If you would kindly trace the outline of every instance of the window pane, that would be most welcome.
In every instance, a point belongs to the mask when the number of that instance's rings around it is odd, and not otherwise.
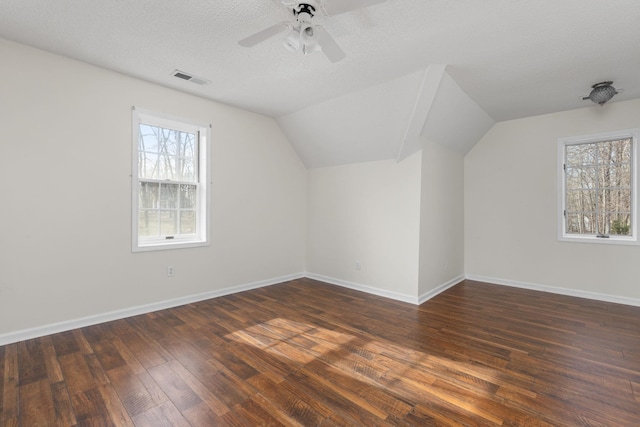
[[[180,188],[181,195],[180,204],[181,208],[186,209],[193,209],[196,207],[197,191],[196,193],[197,187],[194,185],[181,185]]]
[[[139,178],[146,179],[153,179],[157,178],[158,155],[145,152],[139,152],[138,157],[138,172]]]
[[[609,225],[610,234],[615,235],[632,235],[631,224],[631,216],[629,211],[624,213],[615,213],[609,216]]]
[[[595,212],[597,207],[597,192],[594,190],[568,190],[566,194],[566,210],[569,212]]]
[[[626,164],[614,164],[610,165],[603,165],[597,169],[598,178],[597,183],[599,188],[629,187],[630,183],[630,165]]]
[[[180,180],[185,181],[195,182],[196,180],[195,162],[193,158],[181,158],[181,163]]]
[[[601,199],[599,203],[600,210],[604,212],[627,212],[631,210],[631,194],[630,190],[614,189],[601,190]]]
[[[158,153],[158,141],[157,136],[155,132],[156,128],[145,124],[140,124],[139,131],[140,132],[138,144],[138,151],[144,151],[154,153]]]
[[[158,192],[159,188],[159,183],[140,182],[139,193],[139,209],[150,209],[158,207],[158,200],[159,196]]]
[[[597,168],[593,166],[588,166],[586,167],[567,167],[566,172],[566,185],[567,189],[595,189],[597,184]]]
[[[598,163],[603,164],[626,163],[630,161],[631,147],[631,139],[625,139],[621,140],[606,141],[597,144],[598,148]]]
[[[160,190],[160,209],[174,209],[178,208],[178,189],[179,185],[175,184],[166,184],[162,183]]]
[[[577,213],[567,214],[566,225],[566,232],[570,234],[595,234],[595,213],[591,212],[592,213]]]
[[[177,234],[177,211],[160,211],[160,236],[173,236]]]
[[[138,235],[144,237],[154,237],[159,235],[158,211],[140,210],[138,216]]]
[[[592,165],[596,163],[596,157],[595,144],[577,144],[575,145],[567,145],[565,149],[566,157],[565,161],[568,166],[573,166]]]
[[[166,155],[161,155],[158,159],[158,179],[169,180],[175,180],[179,178],[176,175],[176,161],[175,157],[171,157]]]
[[[182,157],[192,158],[196,157],[195,156],[195,143],[196,139],[194,134],[184,134],[187,135],[187,136],[182,146],[181,153]]]
[[[180,217],[180,234],[192,234],[196,232],[196,216],[195,211],[189,211],[181,210]]]
[[[611,168],[610,181],[610,187],[625,188],[630,188],[631,168],[630,164],[626,163],[622,164],[618,163],[613,167]]]
[[[176,130],[170,129],[162,129],[162,136],[160,140],[160,149],[161,153],[165,153],[169,155],[174,156],[178,153],[179,145],[179,140],[181,137],[182,132]]]
[[[195,181],[195,162],[197,134],[154,126],[141,124],[138,150],[140,155],[139,168],[139,177],[148,178]]]

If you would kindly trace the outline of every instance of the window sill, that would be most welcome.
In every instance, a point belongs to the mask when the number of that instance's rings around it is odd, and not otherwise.
[[[211,244],[207,241],[179,241],[168,243],[167,242],[151,243],[135,246],[132,248],[132,252],[146,252],[153,251],[170,250],[208,246]]]
[[[562,242],[577,243],[591,243],[595,244],[616,245],[639,245],[638,239],[635,237],[618,237],[600,238],[593,236],[572,236],[564,235],[560,237],[559,236],[558,241]]]

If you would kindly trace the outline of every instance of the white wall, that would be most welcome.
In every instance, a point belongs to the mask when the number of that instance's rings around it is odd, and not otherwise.
[[[424,296],[444,285],[462,280],[464,272],[464,156],[456,150],[425,140],[422,150],[422,161],[420,227],[419,295]]]
[[[419,152],[398,163],[389,160],[314,169],[308,171],[308,205],[307,272],[328,278],[372,288],[373,292],[391,295],[400,299],[417,300],[420,205],[420,181],[421,159]],[[355,268],[355,261],[361,261],[361,271]]]
[[[195,294],[301,273],[305,265],[306,201],[306,170],[273,119],[239,110],[0,39],[0,186],[0,334]],[[212,245],[208,247],[132,254],[131,250],[131,106],[212,124]],[[166,278],[167,265],[175,266],[175,278]]]
[[[498,123],[485,136],[465,157],[465,265],[467,275],[533,284],[635,299],[640,298],[640,247],[586,243],[557,242],[557,138],[640,127],[640,99],[539,116]]]

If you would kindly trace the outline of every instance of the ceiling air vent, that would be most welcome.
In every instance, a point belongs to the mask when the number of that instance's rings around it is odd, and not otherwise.
[[[191,74],[178,70],[174,70],[172,74],[175,77],[194,83],[200,85],[205,85],[211,83],[209,80],[195,76]]]

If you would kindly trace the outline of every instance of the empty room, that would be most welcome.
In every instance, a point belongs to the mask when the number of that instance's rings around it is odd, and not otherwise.
[[[0,427],[67,426],[640,426],[640,258],[638,157],[640,133],[640,2],[633,0],[484,0],[195,0],[187,2],[164,0],[0,0]]]

